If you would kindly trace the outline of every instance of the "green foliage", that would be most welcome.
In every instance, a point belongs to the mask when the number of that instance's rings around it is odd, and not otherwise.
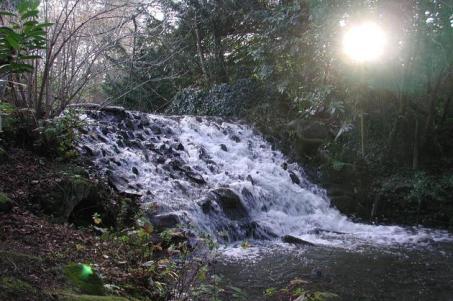
[[[62,293],[58,293],[58,300],[65,301],[131,301],[136,300],[131,298],[130,297],[126,298],[115,296],[104,296],[84,295],[80,295],[68,292],[60,292]]]
[[[453,191],[453,174],[447,174],[440,176],[431,176],[423,172],[417,172],[413,177],[411,181],[411,188],[407,196],[408,199],[417,203],[424,202],[440,202],[444,203],[451,202],[451,196],[450,192]]]
[[[262,101],[266,97],[261,97],[263,93],[259,89],[257,83],[251,80],[239,80],[232,85],[225,84],[215,85],[208,91],[204,91],[200,89],[190,88],[184,90],[178,93],[174,98],[172,103],[166,110],[167,113],[172,114],[206,115],[213,116],[244,116],[247,110],[258,100]]]
[[[2,122],[1,127],[2,125],[2,131],[6,132],[7,135],[11,135],[14,131],[17,124],[17,120],[14,115],[16,108],[12,105],[8,103],[4,102],[0,102],[0,111]]]
[[[0,27],[0,59],[1,65],[0,70],[0,74],[18,73],[29,72],[34,70],[30,60],[40,58],[38,51],[46,48],[46,34],[45,29],[52,24],[46,23],[42,23],[37,20],[39,15],[39,7],[40,1],[30,0],[21,0],[17,7],[17,12],[0,12],[0,15],[5,18],[10,18],[11,22],[8,25]]]
[[[1,276],[0,279],[0,298],[3,300],[18,300],[26,296],[44,297],[37,291],[37,289],[33,287],[28,283],[16,278],[10,277],[5,277]]]
[[[43,154],[53,157],[57,157],[64,160],[68,160],[77,157],[78,153],[74,148],[74,143],[78,135],[79,131],[83,129],[84,123],[79,117],[77,112],[73,110],[68,110],[60,117],[51,120],[42,127],[40,129],[40,135],[35,144],[35,147]]]

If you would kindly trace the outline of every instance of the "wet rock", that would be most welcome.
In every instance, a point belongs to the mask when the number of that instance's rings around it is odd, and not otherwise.
[[[208,214],[215,211],[215,208],[212,201],[213,200],[207,199],[200,201],[198,204],[201,208],[204,214]]]
[[[286,170],[288,169],[288,165],[285,161],[282,165],[282,167],[285,171]]]
[[[239,137],[235,135],[234,135],[230,138],[237,143],[239,143],[241,141]]]
[[[156,228],[160,229],[173,228],[177,226],[181,222],[179,216],[175,214],[170,213],[168,214],[162,214],[154,215],[150,217],[150,221]]]
[[[132,167],[132,172],[136,175],[138,176],[139,174],[139,172],[137,168],[136,167]]]
[[[250,175],[249,174],[246,178],[246,180],[247,180],[253,184],[251,185],[255,185],[256,184],[252,176]]]
[[[123,107],[117,106],[106,106],[108,107],[101,108],[101,111],[109,113],[119,117],[126,117],[126,111]]]
[[[84,151],[86,155],[91,156],[96,156],[97,154],[97,152],[93,149],[90,147],[86,145],[85,144],[82,148],[83,152]]]
[[[227,152],[228,150],[228,149],[225,144],[221,144],[220,147],[223,151]]]
[[[150,130],[151,130],[153,134],[157,135],[161,135],[162,134],[162,130],[157,124],[153,124],[150,126]]]
[[[107,175],[107,180],[109,185],[118,191],[120,191],[124,190],[123,188],[127,186],[128,182],[127,178],[126,178],[115,173],[109,172]]]
[[[179,144],[177,144],[174,148],[179,151],[184,151],[185,148],[184,147],[180,142]]]
[[[254,203],[255,200],[253,195],[248,189],[244,187],[241,191],[241,193],[244,199],[250,204],[250,203]]]
[[[281,240],[284,242],[290,244],[302,245],[311,246],[315,246],[313,243],[309,242],[294,236],[290,235],[286,235],[281,238]]]
[[[150,122],[147,116],[146,115],[142,115],[140,118],[140,126],[143,127],[148,127],[150,124]]]
[[[248,217],[248,213],[239,196],[231,190],[227,188],[220,188],[212,191],[213,196],[214,196],[217,203],[221,208],[223,212],[227,217],[231,219],[236,220]]]
[[[293,183],[299,185],[301,183],[299,178],[294,172],[290,172],[289,174],[291,179]]]
[[[201,185],[204,184],[206,184],[206,182],[202,176],[194,172],[190,171],[189,171],[187,172],[186,173],[187,177],[194,182]]]
[[[199,159],[206,161],[206,160],[210,160],[211,158],[207,152],[205,148],[201,147],[200,148],[198,152],[199,154]]]
[[[166,160],[163,156],[159,156],[156,161],[156,163],[160,164],[164,164]]]

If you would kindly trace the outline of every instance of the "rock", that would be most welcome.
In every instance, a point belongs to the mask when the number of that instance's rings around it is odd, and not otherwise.
[[[250,175],[249,174],[246,178],[247,181],[248,179],[249,183],[250,181],[252,185],[255,185],[256,184],[252,176]]]
[[[298,177],[294,172],[290,172],[289,174],[291,179],[293,183],[299,185],[301,183],[299,178]]]
[[[285,161],[282,165],[282,167],[285,171],[286,170],[288,169],[288,165]]]
[[[213,204],[212,200],[208,199],[205,199],[199,202],[198,203],[198,204],[201,208],[204,214],[208,214],[216,210]]]
[[[150,221],[156,228],[160,229],[173,228],[180,224],[180,218],[179,216],[175,214],[170,213],[168,214],[162,214],[154,215],[150,217]]]
[[[89,110],[98,110],[102,107],[98,104],[92,103],[74,103],[76,104],[71,104],[67,105],[67,108],[77,108]]]
[[[231,219],[236,220],[248,217],[248,213],[239,196],[231,190],[227,188],[220,188],[212,191],[213,196],[214,196],[217,203],[221,208],[223,212],[227,217]]]
[[[95,156],[97,155],[97,151],[96,151],[88,146],[86,145],[85,144],[82,148],[83,152],[84,151],[86,155],[91,156]]]
[[[225,144],[221,144],[220,147],[223,151],[227,152],[228,150],[228,149]]]
[[[185,147],[184,149],[184,146],[180,143],[176,145],[175,149],[179,151],[184,151]]]
[[[202,176],[194,172],[190,171],[188,172],[186,172],[187,177],[194,182],[201,185],[206,184],[206,182]]]
[[[161,135],[162,133],[162,131],[160,127],[156,124],[152,124],[150,127],[150,128],[153,133],[153,134],[157,135]]]
[[[0,193],[0,212],[9,212],[13,207],[13,203],[6,194],[2,193]]]
[[[117,106],[107,106],[102,108],[101,107],[101,111],[106,112],[119,117],[126,117],[126,111],[123,107]]]
[[[135,175],[139,175],[139,172],[137,168],[136,167],[132,167],[132,171]]]
[[[241,141],[239,137],[235,135],[231,136],[231,139],[236,142],[239,143]]]
[[[294,236],[290,235],[286,235],[282,237],[281,240],[286,243],[300,245],[315,246],[313,243],[309,242]]]

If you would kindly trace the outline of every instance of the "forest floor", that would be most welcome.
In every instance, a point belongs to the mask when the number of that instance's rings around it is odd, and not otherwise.
[[[44,213],[36,197],[47,192],[63,181],[61,171],[69,166],[21,149],[13,149],[7,153],[8,158],[0,164],[0,192],[8,198],[8,206],[0,207],[0,300],[129,300],[154,300],[150,285],[151,280],[149,269],[144,263],[150,261],[150,252],[154,258],[162,259],[169,256],[164,243],[156,232],[149,236],[149,243],[138,240],[139,243],[125,242],[124,236],[131,237],[140,231],[134,226],[120,229],[110,230],[97,228],[95,224],[87,227],[77,227],[67,222],[55,223],[54,217]],[[70,263],[84,264],[90,267],[97,275],[101,275],[102,281],[108,287],[101,296],[86,296],[82,286],[67,279],[66,268]]]

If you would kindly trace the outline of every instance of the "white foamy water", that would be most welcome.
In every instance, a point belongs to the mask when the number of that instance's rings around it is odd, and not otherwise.
[[[396,226],[378,226],[354,223],[332,206],[324,190],[309,182],[300,165],[288,163],[288,159],[252,128],[244,124],[211,118],[191,117],[169,117],[130,112],[116,113],[89,111],[85,117],[89,124],[87,133],[82,136],[79,146],[82,152],[93,157],[94,164],[105,174],[110,177],[110,181],[120,190],[141,195],[144,206],[153,204],[160,214],[171,213],[177,215],[182,223],[190,225],[195,231],[208,234],[224,243],[247,239],[261,239],[278,240],[285,235],[292,235],[316,244],[343,247],[349,247],[367,244],[378,245],[410,244],[417,245],[451,239],[446,232],[420,228],[408,229]],[[239,196],[241,205],[228,203],[224,208],[213,196],[212,192],[220,188],[226,188]]]

